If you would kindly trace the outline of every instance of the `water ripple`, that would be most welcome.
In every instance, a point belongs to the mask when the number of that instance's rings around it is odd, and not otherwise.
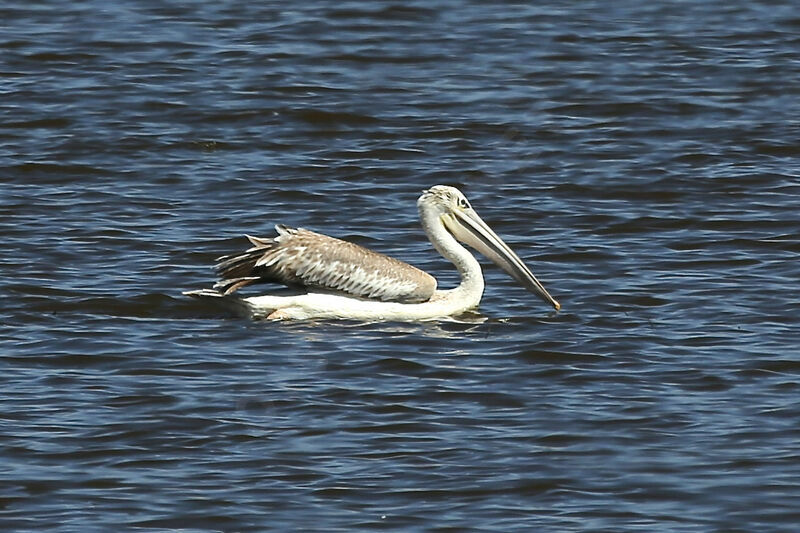
[[[796,9],[790,4],[652,3],[503,5],[418,3],[264,5],[219,3],[120,5],[94,2],[55,8],[12,3],[0,7],[0,18],[16,21],[0,34],[0,153],[5,160],[0,216],[4,242],[0,338],[3,385],[0,520],[7,529],[85,530],[90,527],[240,531],[358,529],[788,531],[796,526],[798,443],[797,280],[798,224],[797,115]],[[243,320],[179,293],[211,283],[213,258],[244,247],[243,233],[270,235],[276,222],[311,228],[389,253],[435,273],[444,287],[457,283],[457,275],[431,248],[420,228],[414,203],[421,190],[439,182],[457,185],[564,305],[553,314],[489,264],[481,309],[449,321],[430,323],[281,323]]]

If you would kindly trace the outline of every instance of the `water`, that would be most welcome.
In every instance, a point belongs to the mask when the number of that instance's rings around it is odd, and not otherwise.
[[[0,9],[1,273],[0,522],[5,530],[285,531],[289,530],[656,531],[795,531],[800,520],[800,345],[797,254],[800,249],[800,60],[800,19],[792,2],[556,2],[485,5],[481,2],[218,3],[143,2],[5,3]],[[462,187],[480,214],[517,250],[564,308],[557,315],[495,268],[486,267],[487,290],[478,314],[440,323],[273,323],[242,320],[179,293],[211,285],[213,258],[243,248],[243,232],[269,236],[274,223],[298,225],[352,240],[414,263],[451,285],[457,280],[420,231],[414,204],[421,190],[439,182]]]

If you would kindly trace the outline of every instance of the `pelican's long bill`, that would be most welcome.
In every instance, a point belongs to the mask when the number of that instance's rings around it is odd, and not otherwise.
[[[460,206],[449,213],[442,216],[445,227],[457,239],[472,247],[497,265],[525,288],[553,306],[556,310],[560,310],[560,305],[547,291],[517,255],[478,215],[471,207],[465,208]]]

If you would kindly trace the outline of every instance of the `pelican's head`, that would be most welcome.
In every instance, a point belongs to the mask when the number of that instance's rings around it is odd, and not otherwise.
[[[446,230],[456,239],[472,247],[492,261],[528,290],[538,296],[558,310],[561,305],[552,297],[521,260],[510,248],[476,213],[463,193],[455,187],[438,185],[424,191],[417,203],[420,211],[432,211],[438,218]]]

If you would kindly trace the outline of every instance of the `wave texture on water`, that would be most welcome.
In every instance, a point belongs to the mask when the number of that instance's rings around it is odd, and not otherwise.
[[[0,154],[2,158],[0,354],[2,377],[0,525],[10,530],[85,530],[98,527],[219,531],[409,529],[499,531],[792,531],[799,521],[800,432],[797,286],[800,218],[798,15],[794,6],[763,2],[650,3],[512,5],[438,2],[275,5],[268,3],[3,4],[0,40]],[[306,227],[368,246],[434,272],[444,287],[457,283],[456,273],[431,248],[418,224],[415,202],[421,190],[437,183],[459,186],[490,225],[508,241],[564,307],[557,315],[488,264],[484,300],[476,313],[437,323],[274,323],[243,320],[180,293],[212,284],[214,258],[246,247],[242,234],[271,235],[274,223]]]

